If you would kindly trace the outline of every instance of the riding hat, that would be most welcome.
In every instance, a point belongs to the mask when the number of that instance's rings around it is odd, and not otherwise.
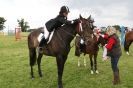
[[[61,14],[65,12],[65,13],[69,13],[70,12],[68,7],[67,6],[63,6],[60,8],[60,12],[59,13]]]

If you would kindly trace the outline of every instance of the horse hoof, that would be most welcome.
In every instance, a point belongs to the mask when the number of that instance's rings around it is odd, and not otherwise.
[[[86,64],[83,65],[86,67]]]
[[[94,73],[91,69],[91,74],[95,74]]]
[[[42,78],[43,77],[40,77],[40,81]]]
[[[96,74],[99,74],[99,72],[100,71],[96,70]]]
[[[35,77],[31,77],[31,78],[33,81]]]
[[[63,85],[59,85],[58,88],[63,88]]]
[[[126,52],[127,55],[129,55],[129,52]]]
[[[80,64],[78,64],[78,67],[80,67]]]

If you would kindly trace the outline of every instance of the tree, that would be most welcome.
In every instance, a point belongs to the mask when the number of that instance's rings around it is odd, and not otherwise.
[[[26,32],[27,30],[30,26],[29,27],[28,22],[24,22],[26,21],[22,18],[21,19],[16,21],[18,21],[18,24],[21,28],[22,32]]]
[[[0,17],[0,30],[3,30],[5,28],[4,23],[7,21],[3,18],[5,17]]]

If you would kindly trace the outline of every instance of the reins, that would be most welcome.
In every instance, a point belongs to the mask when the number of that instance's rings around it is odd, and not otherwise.
[[[80,32],[84,31],[83,30],[82,25],[82,20],[80,24],[79,22],[79,25],[78,25],[80,29],[79,33]],[[61,30],[63,31],[69,35],[73,37],[75,37],[75,35],[73,35],[73,34],[66,31],[67,30]]]
[[[70,33],[67,31],[62,29],[62,31],[63,31],[67,34],[73,37],[76,37],[74,34]],[[66,46],[66,45],[63,40],[59,34],[57,34],[60,40],[63,41],[63,45]],[[82,32],[83,31],[82,26],[82,25],[83,24],[79,23],[80,32]],[[74,46],[74,42],[73,45],[69,48],[72,48]]]

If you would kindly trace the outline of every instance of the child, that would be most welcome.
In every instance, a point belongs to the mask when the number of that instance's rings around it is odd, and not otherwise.
[[[70,12],[68,7],[66,6],[62,6],[60,9],[59,14],[56,18],[52,19],[50,19],[50,20],[46,22],[44,30],[44,34],[40,34],[43,35],[42,39],[40,40],[39,47],[40,52],[42,52],[42,47],[46,45],[51,33],[55,28],[56,31],[57,28],[62,26],[64,24],[71,24],[75,23],[75,19],[74,21],[71,21],[67,20],[68,13]]]

